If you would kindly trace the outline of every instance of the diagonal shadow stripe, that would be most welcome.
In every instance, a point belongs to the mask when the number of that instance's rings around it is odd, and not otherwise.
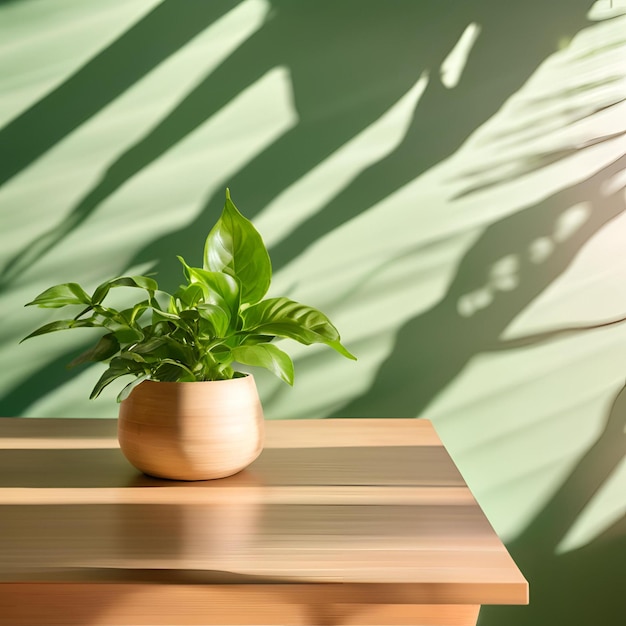
[[[368,14],[379,32],[383,19],[390,20],[390,26],[407,24],[397,49],[385,60],[363,64],[361,52],[380,52],[368,37],[360,39],[359,55],[346,59],[343,65],[332,62],[333,54],[352,42],[350,26],[354,26],[354,3],[321,3],[322,9],[304,9],[310,5],[274,0],[275,12],[260,34],[250,39],[219,67],[146,137],[117,159],[103,179],[74,209],[67,220],[35,242],[37,258],[75,228],[107,197],[127,180],[195,128],[275,63],[285,61],[292,70],[297,108],[302,120],[297,131],[272,146],[248,167],[235,176],[252,203],[240,203],[248,215],[252,215],[304,171],[313,166],[356,133],[379,117],[416,79],[415,63],[398,63],[405,55],[421,52],[424,61],[436,67],[470,19],[491,20],[493,34],[468,72],[467,85],[456,87],[469,91],[455,103],[455,89],[446,100],[449,106],[441,110],[441,93],[433,93],[426,110],[431,112],[426,121],[436,123],[435,135],[426,134],[432,139],[432,155],[418,140],[425,121],[417,121],[426,113],[422,108],[416,116],[417,127],[403,147],[384,168],[367,172],[376,183],[373,195],[365,194],[368,202],[379,195],[391,193],[403,177],[412,177],[448,154],[485,116],[480,113],[469,122],[463,118],[464,109],[479,110],[486,96],[480,87],[493,73],[505,75],[504,86],[499,86],[498,96],[487,104],[495,110],[518,87],[527,73],[551,51],[555,41],[555,28],[576,30],[586,20],[583,9],[590,3],[576,0],[576,10],[564,11],[561,3],[542,9],[549,24],[541,29],[542,37],[532,64],[525,62],[523,73],[507,73],[511,65],[508,60],[499,60],[500,65],[492,65],[489,56],[503,57],[500,51],[507,46],[507,29],[497,28],[502,14],[491,0],[480,0],[464,4],[463,11],[453,17],[436,2],[403,4],[407,12],[402,21],[377,3],[357,2],[361,14],[367,8],[374,12]],[[187,228],[167,235],[137,254],[137,260],[145,253],[152,260],[154,251],[162,258],[189,249],[195,238],[203,238],[206,233],[198,224],[208,222],[209,202],[197,220]],[[333,202],[324,212],[332,217],[330,227],[368,205],[358,200],[363,190],[357,183],[344,197],[350,202]],[[427,36],[438,19],[446,36],[436,33],[437,48],[414,44],[416,28]],[[319,32],[342,45],[323,56],[319,47]],[[448,132],[447,119],[459,127],[452,140],[437,148],[438,137]],[[371,83],[385,87],[377,100],[369,98]],[[354,93],[361,93],[364,104],[358,115],[354,114]],[[422,164],[407,158],[419,151],[424,154]],[[409,162],[397,176],[393,174],[394,164]],[[304,27],[315,27],[304,45]],[[385,77],[399,72],[401,80],[385,81]],[[536,16],[526,6],[522,15],[530,13],[534,25]],[[28,266],[30,257],[26,256],[17,265]],[[328,68],[328,76],[320,71],[320,63]],[[347,109],[347,114],[337,114],[336,107]],[[473,80],[478,80],[478,87],[470,88]]]
[[[237,5],[241,0],[187,0],[182,11],[180,2],[165,0],[59,86],[0,130],[0,145],[3,149],[0,164],[0,185],[4,184],[95,114],[220,17]]]
[[[589,24],[586,14],[590,4],[587,0],[575,0],[574,2],[530,3],[513,6],[488,1],[472,2],[464,7],[463,19],[480,24],[481,32],[470,54],[459,83],[452,89],[447,88],[436,77],[432,77],[416,108],[411,124],[403,140],[394,151],[362,172],[345,188],[270,250],[275,268],[283,267],[322,237],[383,200],[454,153],[467,138],[499,110],[509,97],[513,95],[549,56],[556,51],[558,40],[565,35],[572,36]],[[434,47],[425,57],[427,69],[435,73],[454,44],[447,29],[440,33],[441,25],[437,23],[437,35],[446,43],[445,52]]]
[[[398,3],[405,15],[402,19],[375,0],[309,3],[289,0],[273,0],[270,16],[264,25],[181,99],[179,103],[153,128],[112,162],[101,178],[55,227],[29,243],[8,262],[0,277],[0,288],[4,289],[23,272],[71,233],[107,199],[133,177],[185,138],[276,65],[285,65],[291,74],[299,122],[295,128],[277,141],[229,184],[246,214],[251,217],[269,200],[306,173],[356,134],[371,124],[413,86],[422,71],[416,65],[432,58],[434,65],[443,59],[463,31],[469,17],[466,9],[450,13],[435,0],[419,3],[408,0]],[[219,206],[213,214],[215,203],[209,201],[192,227],[185,230],[184,237],[191,236],[194,241],[211,214],[217,215],[223,199],[220,192]],[[167,244],[158,253],[159,258],[174,256],[181,248],[170,254]],[[406,64],[397,62],[406,54],[419,60]],[[324,33],[325,46],[320,48],[320,33]],[[441,28],[443,35],[432,27],[436,24]],[[246,180],[249,171],[254,180]]]
[[[562,553],[557,553],[557,547],[582,512],[626,457],[626,388],[622,388],[616,396],[602,431],[596,440],[585,452],[563,482],[519,536],[507,546],[511,554],[529,581],[531,590],[531,603],[523,612],[503,607],[486,607],[481,612],[478,626],[531,626],[560,623],[576,626],[599,624],[606,626],[622,626],[624,618],[623,573],[626,550],[626,515],[584,546]]]
[[[43,365],[24,380],[13,387],[0,397],[0,416],[7,417],[16,417],[25,415],[29,407],[39,400],[68,382],[80,372],[76,369],[68,369],[66,365],[94,344],[92,342],[88,342],[78,347],[64,353]]]
[[[583,245],[611,220],[622,214],[625,208],[622,188],[607,196],[602,193],[604,183],[626,168],[626,154],[585,180],[557,193],[536,205],[526,208],[489,226],[464,256],[445,296],[431,309],[407,321],[397,334],[392,351],[379,368],[374,381],[365,392],[334,412],[337,417],[416,417],[455,379],[473,357],[497,347],[500,335],[514,319],[567,268]],[[516,258],[518,266],[514,276],[517,283],[514,289],[498,291],[489,305],[468,315],[461,315],[459,305],[463,297],[489,284],[490,269],[500,260],[512,256]],[[531,262],[528,252],[533,243],[540,238],[551,239],[558,219],[571,207],[583,201],[591,202],[592,210],[588,220],[564,242],[553,242],[554,249],[544,262]]]

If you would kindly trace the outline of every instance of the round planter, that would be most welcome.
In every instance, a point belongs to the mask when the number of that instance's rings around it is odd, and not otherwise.
[[[257,458],[263,448],[264,417],[253,375],[230,380],[197,382],[165,382],[145,381],[139,384],[121,404],[118,423],[118,439],[123,453],[132,465],[143,472],[156,477],[178,480],[203,480],[221,478],[237,473]]]

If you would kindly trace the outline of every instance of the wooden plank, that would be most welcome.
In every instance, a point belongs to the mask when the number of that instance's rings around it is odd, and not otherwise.
[[[430,505],[467,506],[476,502],[468,487],[448,487],[444,489],[437,489],[429,486],[415,487],[374,486],[368,487],[340,486],[265,486],[241,483],[218,485],[211,489],[184,488],[187,483],[180,485],[176,482],[175,486],[166,484],[150,489],[135,487],[116,487],[93,489],[71,488],[45,488],[11,487],[0,488],[0,504],[25,505],[114,504],[187,504],[192,505],[232,503],[235,498],[240,503],[258,502],[261,498],[265,504],[331,504],[410,505],[415,504]]]
[[[312,420],[266,420],[265,446],[271,448],[307,448],[324,447],[331,443],[338,447],[381,446],[438,446],[442,445],[437,433],[428,420],[412,419],[316,419]],[[0,449],[73,448],[117,448],[117,419],[57,418],[0,418]]]
[[[245,470],[249,479],[263,485],[282,486],[432,486],[465,487],[465,482],[442,446],[413,447],[409,446],[387,447],[336,447],[291,449],[285,448],[265,448],[257,460]],[[76,488],[147,487],[163,485],[162,481],[145,476],[128,463],[119,449],[4,449],[0,455],[0,488]],[[186,484],[195,489],[212,489],[214,483],[210,481],[195,481]]]
[[[392,447],[399,446],[442,446],[442,443],[430,421],[419,419],[369,418],[371,419],[341,419],[266,421],[266,446],[272,448],[314,448],[331,446],[344,448],[366,446]]]
[[[294,583],[312,582],[405,583],[420,587],[437,584],[453,589],[480,582],[483,594],[507,584],[516,598],[517,587],[525,588],[525,581],[476,505],[327,505],[224,502],[218,505],[13,505],[0,507],[0,579],[17,581],[63,577],[65,570],[115,572],[154,569],[170,570],[170,580],[177,581],[189,572],[204,573],[220,582],[233,577],[251,577],[254,582],[285,580]]]
[[[466,604],[450,605],[403,602],[397,595],[389,601],[381,601],[382,588],[370,590],[373,595],[356,601],[345,600],[354,590],[325,589],[316,591],[308,587],[278,585],[246,587],[228,585],[220,586],[145,584],[126,585],[112,584],[103,585],[60,583],[27,585],[0,585],[0,626],[80,626],[119,625],[156,626],[176,624],[208,625],[212,624],[231,625],[251,624],[260,625],[359,625],[472,626],[476,623],[479,606]]]
[[[317,420],[267,422],[267,444],[260,458],[240,474],[218,481],[176,482],[147,477],[128,465],[112,436],[116,420],[0,420],[0,582],[36,584],[43,581],[136,585],[149,579],[156,584],[168,581],[178,588],[191,580],[222,593],[231,582],[248,589],[297,590],[310,602],[379,604],[384,615],[388,604],[436,604],[525,603],[527,598],[527,584],[488,522],[430,424],[427,420]],[[374,601],[371,594],[378,589],[386,593]]]
[[[83,448],[118,447],[117,439],[117,419],[56,418],[0,418],[0,449],[42,448],[85,447]]]

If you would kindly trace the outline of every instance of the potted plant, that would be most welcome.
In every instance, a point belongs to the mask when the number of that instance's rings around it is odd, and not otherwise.
[[[351,360],[356,358],[342,345],[338,331],[322,312],[284,297],[264,298],[271,283],[271,264],[264,242],[254,226],[235,208],[227,188],[224,210],[205,241],[203,267],[190,267],[180,255],[185,281],[173,294],[160,290],[155,279],[149,276],[124,276],[105,281],[90,295],[77,283],[60,284],[47,289],[26,305],[47,308],[76,307],[75,316],[45,324],[23,339],[67,329],[97,327],[105,331],[95,345],[68,364],[72,366],[88,362],[102,362],[108,365],[89,396],[95,399],[107,385],[125,375],[134,378],[121,392],[118,431],[121,449],[130,462],[145,473],[170,479],[197,480],[223,477],[240,471],[260,454],[263,440],[263,414],[253,376],[239,371],[238,365],[264,367],[292,386],[293,364],[289,356],[272,342],[275,338],[290,338],[303,344],[324,343]],[[142,293],[136,304],[120,310],[104,303],[112,290],[123,286],[138,289]]]

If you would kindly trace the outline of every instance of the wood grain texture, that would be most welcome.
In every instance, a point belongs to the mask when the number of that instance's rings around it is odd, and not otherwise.
[[[116,421],[59,420],[63,437],[49,435],[52,420],[0,419],[0,608],[20,589],[20,593],[49,594],[52,589],[80,589],[94,594],[93,607],[115,590],[110,606],[148,607],[155,606],[150,589],[161,585],[174,601],[183,588],[194,589],[200,606],[205,591],[220,606],[227,606],[226,596],[246,605],[256,596],[268,619],[251,623],[471,624],[479,604],[526,604],[528,585],[485,517],[429,422],[422,420],[324,420],[266,422],[266,448],[253,464],[234,476],[215,481],[179,482],[149,477],[132,468],[116,448],[88,443],[109,441]],[[237,621],[212,621],[186,623],[249,623],[242,607]],[[288,621],[273,622],[275,610]],[[69,444],[79,441],[86,442],[86,448]],[[31,439],[38,442],[34,449],[26,446]]]
[[[4,609],[0,617],[0,626],[113,626],[121,625],[158,626],[181,624],[230,626],[243,624],[301,626],[348,625],[475,626],[479,607],[474,605],[455,605],[403,603],[381,601],[380,594],[356,601],[344,599],[347,594],[331,594],[330,600],[321,594],[302,594],[298,587],[277,585],[248,587],[225,585],[218,587],[203,585],[166,585],[162,583],[132,585],[76,583],[29,584],[0,586],[0,601]]]
[[[123,454],[136,468],[152,476],[178,480],[202,480],[223,478],[239,472],[257,458],[263,448],[264,432],[264,416],[253,375],[228,380],[193,382],[166,382],[142,381],[119,406],[118,439]]]

